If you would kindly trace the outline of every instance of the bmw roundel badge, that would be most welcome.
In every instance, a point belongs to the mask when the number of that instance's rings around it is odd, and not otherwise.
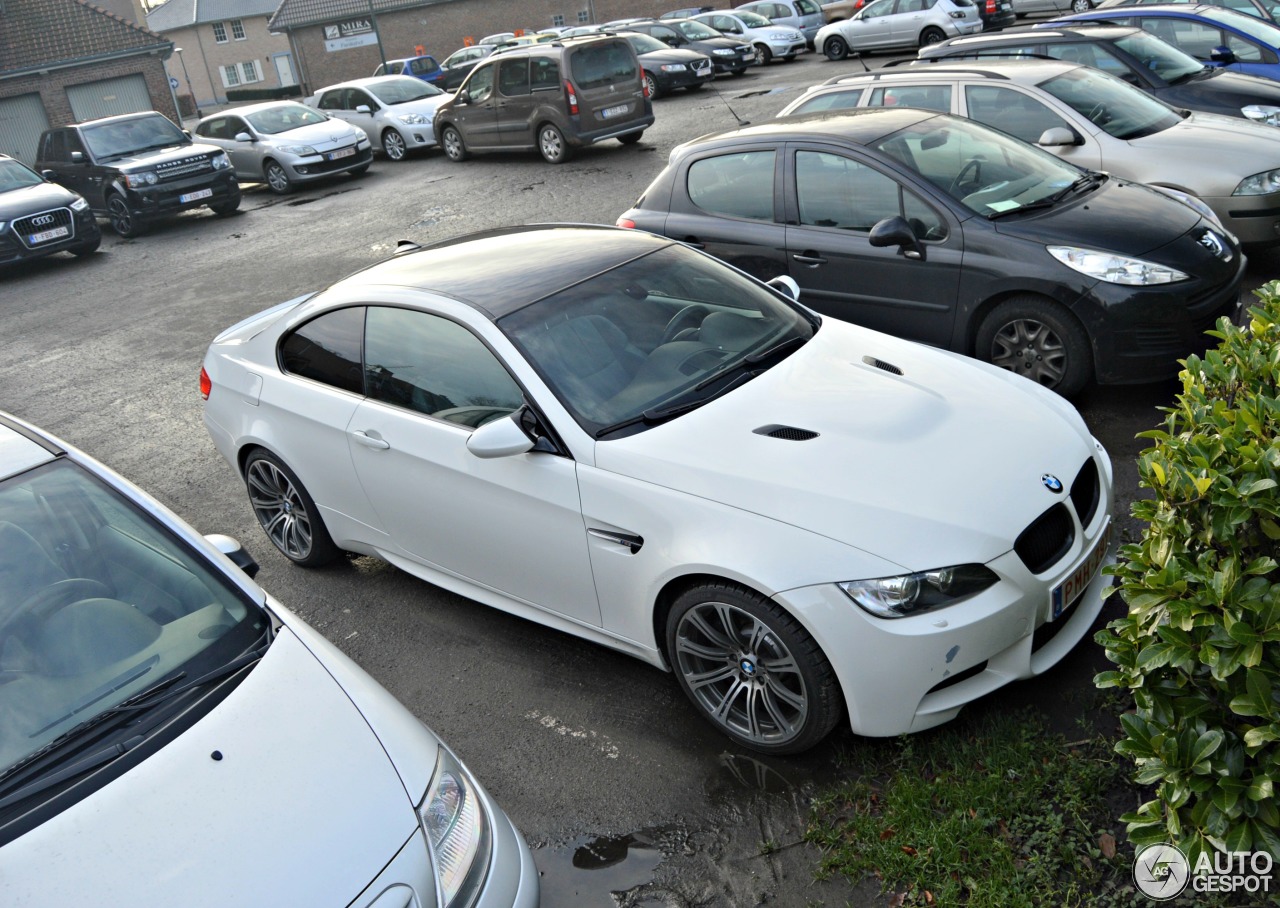
[[[1060,493],[1063,489],[1063,484],[1056,476],[1047,473],[1042,475],[1041,479],[1044,486],[1050,491],[1054,493]]]

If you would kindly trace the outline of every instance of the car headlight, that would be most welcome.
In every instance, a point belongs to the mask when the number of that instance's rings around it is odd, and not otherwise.
[[[488,819],[479,798],[477,785],[457,759],[442,745],[434,777],[418,810],[421,825],[430,845],[434,868],[444,899],[444,907],[468,904],[484,880],[490,851],[492,846]]]
[[[712,53],[717,56],[726,57],[731,57],[736,55],[737,51],[730,49],[721,48],[719,49],[713,49]]]
[[[991,569],[979,564],[967,564],[927,571],[868,580],[842,582],[837,584],[853,601],[872,615],[883,618],[899,618],[958,603],[987,589],[998,582],[999,578]]]
[[[682,64],[665,64],[660,66],[660,70],[664,72],[681,72],[687,69],[686,65]]]
[[[357,140],[357,147],[362,149],[370,146],[370,141],[365,134],[361,133]]]
[[[318,154],[317,150],[311,146],[305,145],[281,145],[280,150],[286,153],[298,156],[312,156]]]
[[[425,116],[421,114],[413,113],[408,113],[397,116],[401,122],[412,125],[429,125],[432,121],[431,117]]]
[[[83,197],[79,197],[72,202],[70,206],[73,211],[80,212],[90,208],[89,203]]]
[[[1232,196],[1262,195],[1280,191],[1280,169],[1275,169],[1250,176],[1243,179],[1233,192]]]
[[[1225,232],[1225,228],[1216,213],[1205,203],[1199,198],[1172,188],[1159,186],[1150,187],[1166,194],[1189,206],[1204,218]]]
[[[222,170],[231,168],[231,163],[227,155],[223,151],[211,156],[210,161],[215,170]]]
[[[1246,118],[1274,126],[1280,126],[1280,107],[1265,105],[1248,105],[1240,109],[1242,113]]]
[[[131,188],[137,188],[158,183],[158,176],[153,172],[125,173],[126,184]]]
[[[1188,275],[1172,268],[1143,260],[1092,250],[1069,246],[1046,246],[1047,251],[1057,260],[1076,271],[1098,280],[1121,285],[1145,286],[1166,284],[1188,279]]]

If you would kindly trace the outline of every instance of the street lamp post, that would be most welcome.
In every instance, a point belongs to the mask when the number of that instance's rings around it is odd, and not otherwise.
[[[175,46],[174,51],[177,55],[181,64],[189,94],[195,107],[196,117],[200,118],[202,114],[195,98],[188,71],[182,53],[183,49]],[[179,114],[181,117],[181,110]]]

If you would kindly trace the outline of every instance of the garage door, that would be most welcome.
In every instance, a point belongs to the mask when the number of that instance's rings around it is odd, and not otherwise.
[[[140,74],[126,76],[67,87],[67,93],[74,119],[78,122],[101,117],[154,109],[148,93],[144,77]]]
[[[46,113],[38,94],[34,93],[0,99],[0,152],[17,158],[30,165],[34,164],[39,136],[49,125]]]

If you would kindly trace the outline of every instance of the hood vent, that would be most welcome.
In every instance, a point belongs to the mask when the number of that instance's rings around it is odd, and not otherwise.
[[[892,364],[866,354],[862,359],[863,363],[899,376],[904,374],[900,368]]]
[[[768,437],[794,441],[806,441],[818,437],[819,433],[809,430],[791,426],[773,425],[767,425],[753,430],[755,434],[764,435]]]

